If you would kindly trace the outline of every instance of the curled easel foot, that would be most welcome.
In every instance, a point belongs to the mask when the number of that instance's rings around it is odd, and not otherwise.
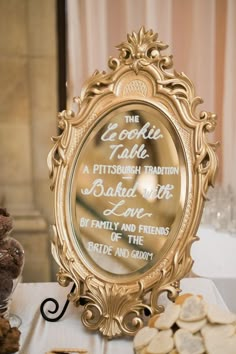
[[[57,313],[59,309],[59,304],[57,300],[53,298],[47,298],[41,303],[40,308],[40,310],[41,314],[44,319],[45,320],[49,322],[55,322],[61,319],[64,315],[66,311],[70,301],[67,299],[62,310],[60,314],[55,317],[48,317],[45,310],[45,305],[51,302],[54,303],[55,307],[53,310],[47,310],[48,313],[53,314],[53,315]],[[74,292],[75,288],[75,284],[73,284],[73,285],[70,292],[71,295]]]

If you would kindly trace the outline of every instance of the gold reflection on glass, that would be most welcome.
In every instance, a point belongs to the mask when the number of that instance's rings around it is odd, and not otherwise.
[[[185,166],[182,148],[178,136],[166,115],[160,111],[144,105],[140,106],[136,104],[119,108],[101,118],[78,154],[72,185],[76,186],[71,199],[74,220],[76,239],[88,262],[94,264],[103,270],[118,275],[125,275],[135,272],[144,272],[158,262],[171,242],[171,236],[179,225],[184,203],[181,199],[181,195],[185,195],[185,184],[181,183],[186,177],[185,167],[180,171],[181,166]]]

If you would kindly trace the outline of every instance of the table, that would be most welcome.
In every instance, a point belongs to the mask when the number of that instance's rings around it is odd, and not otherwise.
[[[46,322],[42,317],[39,310],[40,305],[43,300],[48,297],[55,297],[62,306],[70,289],[61,287],[56,283],[20,283],[15,291],[11,307],[11,313],[18,315],[23,320],[20,327],[21,335],[21,347],[20,354],[44,354],[51,349],[57,347],[83,348],[88,350],[89,354],[133,354],[132,338],[120,338],[109,340],[103,337],[98,333],[90,332],[84,327],[80,321],[80,311],[71,304],[69,306],[63,318],[57,322]],[[207,279],[197,278],[186,278],[181,281],[181,287],[183,292],[189,292],[203,295],[206,301],[218,304],[225,308],[226,306],[220,294],[212,281]]]
[[[194,261],[192,271],[198,276],[204,277],[213,280],[219,290],[223,296],[227,305],[231,311],[236,312],[236,300],[235,302],[236,287],[236,235],[222,230],[217,231],[211,226],[200,225],[197,235],[199,236],[200,240],[194,243],[191,250],[191,254]]]
[[[216,231],[213,227],[200,226],[197,234],[201,240],[194,243],[191,250],[192,258],[194,259],[193,272],[199,276],[202,276],[213,279],[222,278],[236,278],[236,235],[231,234],[227,232],[220,231]]]

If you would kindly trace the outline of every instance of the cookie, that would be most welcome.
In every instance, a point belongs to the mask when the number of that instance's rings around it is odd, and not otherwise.
[[[190,332],[184,329],[180,329],[175,332],[174,337],[175,345],[177,350],[179,354],[201,354],[205,353],[205,347],[203,341],[203,339],[197,336],[195,336]]]
[[[227,324],[231,324],[235,322],[236,322],[236,315],[226,310],[221,308],[218,306],[214,304],[209,304],[208,306],[207,313],[207,317],[210,323]]]
[[[160,315],[155,322],[154,325],[157,329],[165,330],[171,328],[178,318],[180,313],[180,309],[181,309],[180,305],[176,305],[175,303],[170,303],[166,308],[164,312],[160,314]]]
[[[155,323],[158,318],[159,318],[160,314],[157,314],[151,317],[150,318],[148,322],[148,326],[151,327],[155,327]]]
[[[204,338],[205,338],[208,336],[215,336],[219,338],[224,338],[232,336],[235,334],[235,327],[231,324],[221,324],[217,325],[211,324],[208,323],[208,324],[204,326],[201,330],[201,333]]]
[[[191,293],[185,293],[181,295],[180,295],[176,298],[175,303],[181,305],[185,302],[186,299],[193,296],[193,294]],[[196,295],[201,299],[204,298],[200,295]]]
[[[206,349],[208,354],[235,354],[236,352],[236,337],[235,335],[230,337],[223,338],[216,335],[210,335],[212,336],[207,336],[205,339],[205,343]]]
[[[186,299],[182,305],[179,317],[180,320],[192,322],[193,321],[197,321],[202,319],[206,317],[207,312],[207,308],[206,304],[204,300],[197,296],[191,296]]]
[[[189,331],[194,334],[195,333],[201,330],[207,322],[207,320],[205,317],[204,319],[196,321],[191,322],[187,321],[177,320],[176,323],[177,324],[179,328],[185,329]]]
[[[161,331],[156,334],[149,344],[146,349],[146,353],[149,354],[168,354],[174,347],[174,341],[172,335],[172,331],[170,330],[166,330],[168,331]]]
[[[156,328],[144,327],[140,329],[135,336],[133,342],[133,346],[135,350],[139,350],[143,348],[148,345],[155,335],[157,335],[158,331]]]

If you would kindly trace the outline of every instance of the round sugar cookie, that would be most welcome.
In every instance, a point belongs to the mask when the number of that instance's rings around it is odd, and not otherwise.
[[[151,327],[155,327],[155,323],[158,318],[159,318],[160,314],[157,314],[151,317],[150,318],[148,322],[148,326]]]
[[[199,297],[195,295],[190,297],[186,299],[181,307],[179,318],[180,320],[187,321],[191,321],[189,322],[200,320],[206,317],[207,309],[207,307],[205,301]]]
[[[212,324],[208,323],[201,329],[201,333],[204,338],[208,336],[215,336],[219,338],[231,337],[232,336],[235,334],[235,329],[234,325],[230,324]]]
[[[187,321],[177,320],[176,323],[177,324],[179,328],[185,329],[189,331],[194,334],[195,333],[199,331],[206,325],[207,321],[207,320],[205,317],[204,319],[196,321],[191,321],[193,322]]]
[[[205,348],[202,337],[196,336],[192,334],[192,333],[187,330],[183,329],[180,329],[175,332],[174,336],[174,340],[176,348],[179,354],[201,354],[205,353]]]
[[[214,304],[208,304],[207,313],[207,317],[210,323],[227,324],[231,324],[235,322],[236,322],[236,314],[233,313],[219,307],[218,305]]]
[[[180,305],[176,305],[175,303],[170,303],[166,308],[164,312],[160,314],[160,315],[155,322],[154,325],[157,329],[166,330],[166,329],[170,329],[174,323],[175,323],[179,316],[180,310],[181,309]]]
[[[146,326],[146,327],[141,328],[136,334],[133,341],[133,346],[135,350],[138,350],[143,348],[148,345],[153,338],[158,332],[159,331],[155,328],[151,328]]]
[[[154,337],[148,345],[146,349],[147,354],[168,354],[174,347],[174,341],[172,335],[172,331],[170,330],[166,330],[168,331],[161,331],[156,335]]]

